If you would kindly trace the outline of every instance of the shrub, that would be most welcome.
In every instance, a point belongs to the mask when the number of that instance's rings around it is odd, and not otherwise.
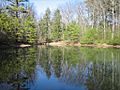
[[[120,38],[118,37],[116,37],[113,39],[108,40],[107,44],[116,45],[120,45]]]
[[[79,41],[80,30],[80,26],[77,24],[73,22],[71,23],[67,26],[67,28],[64,33],[65,37],[65,39],[70,41],[77,42]]]
[[[81,43],[88,44],[94,44],[98,38],[98,31],[97,30],[93,28],[94,29],[90,29],[86,30],[86,31],[81,39]]]

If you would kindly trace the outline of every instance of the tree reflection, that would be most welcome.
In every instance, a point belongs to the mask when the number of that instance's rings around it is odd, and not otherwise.
[[[120,75],[119,70],[120,60],[119,62],[120,56],[120,51],[117,49],[106,49],[92,48],[88,48],[70,47],[50,47],[48,48],[42,48],[42,52],[45,49],[45,52],[47,52],[47,55],[41,54],[42,59],[38,62],[44,62],[40,64],[43,65],[44,65],[45,72],[48,73],[47,69],[48,70],[50,71],[48,72],[54,73],[57,78],[65,83],[77,86],[84,85],[89,90],[118,90],[120,87]],[[52,74],[46,74],[50,77],[49,75],[53,75]],[[48,58],[43,58],[45,56]],[[52,67],[54,72],[53,72],[52,72]],[[50,58],[52,59],[49,59]],[[48,63],[49,62],[51,63]]]
[[[120,86],[120,50],[118,49],[109,49],[89,48],[69,47],[46,47],[41,46],[36,49],[34,48],[18,49],[16,54],[16,50],[2,51],[0,53],[0,62],[1,60],[0,67],[0,86],[3,85],[10,85],[12,90],[19,90],[23,89],[27,90],[29,89],[32,82],[34,83],[36,75],[35,74],[36,66],[39,65],[43,70],[49,81],[50,78],[51,80],[51,76],[58,79],[60,81],[69,85],[81,87],[81,86],[85,86],[87,90],[119,90]]]
[[[7,84],[12,86],[8,87],[11,88],[13,90],[19,90],[24,89],[26,90],[30,87],[27,87],[27,83],[29,79],[30,80],[34,79],[33,74],[35,67],[35,61],[34,61],[36,56],[35,55],[35,50],[31,48],[28,49],[29,48],[24,49],[20,49],[16,50],[15,49],[7,51],[2,51],[0,54],[3,54],[1,55],[0,56],[0,62],[1,60],[0,67],[0,85],[5,85],[6,88]],[[0,89],[2,89],[1,87]]]

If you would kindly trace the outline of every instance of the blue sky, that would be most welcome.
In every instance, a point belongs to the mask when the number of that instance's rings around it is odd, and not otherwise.
[[[70,1],[73,3],[80,1],[84,1],[82,0],[29,0],[31,4],[32,3],[34,6],[34,8],[37,15],[40,16],[44,14],[46,9],[49,8],[50,8],[51,11],[53,11],[66,3]]]

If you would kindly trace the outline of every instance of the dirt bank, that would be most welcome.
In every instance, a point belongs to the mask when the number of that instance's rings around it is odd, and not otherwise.
[[[104,48],[120,48],[120,45],[115,45],[101,44],[83,44],[70,42],[58,41],[60,42],[52,42],[47,45],[54,46],[74,46],[87,47],[91,47]]]

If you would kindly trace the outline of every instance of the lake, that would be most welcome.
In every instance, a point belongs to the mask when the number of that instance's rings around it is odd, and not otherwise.
[[[18,49],[16,49],[0,50],[0,90],[120,90],[120,49],[106,49],[95,48],[79,47],[57,47],[43,46],[39,46],[37,47]]]

